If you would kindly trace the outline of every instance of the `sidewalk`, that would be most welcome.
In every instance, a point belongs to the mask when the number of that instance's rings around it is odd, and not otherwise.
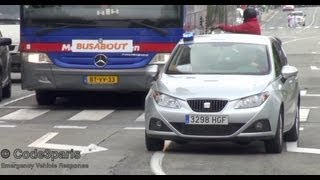
[[[279,12],[279,9],[269,9],[268,12],[266,12],[262,13],[261,18],[261,25],[263,25],[269,21],[273,16]]]

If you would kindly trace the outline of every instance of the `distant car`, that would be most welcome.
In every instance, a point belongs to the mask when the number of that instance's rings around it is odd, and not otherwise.
[[[294,11],[295,7],[294,5],[284,5],[282,9],[284,11]]]
[[[289,14],[292,15],[295,19],[296,20],[296,24],[301,26],[305,26],[305,21],[306,13],[305,15],[303,11],[294,11]]]
[[[8,98],[11,97],[11,57],[10,55],[8,46],[12,43],[10,38],[3,38],[0,31],[0,72],[1,70],[0,77],[0,102],[4,96],[4,98]]]
[[[299,134],[299,119],[300,91],[298,83],[298,70],[294,67],[289,65],[284,51],[278,38],[258,35],[235,34],[197,35],[193,38],[185,36],[185,41],[180,41],[175,48],[167,64],[159,74],[146,97],[145,110],[145,141],[147,150],[151,151],[162,150],[164,146],[164,140],[172,140],[178,143],[192,141],[232,141],[246,144],[256,140],[264,141],[266,153],[281,153],[283,145],[283,139],[289,141],[297,141]]]
[[[12,43],[9,47],[10,53],[12,57],[12,71],[15,72],[20,72],[21,70],[20,50],[19,52],[20,44],[20,9],[19,5],[1,5],[0,8],[0,31],[2,32],[2,36],[5,37],[10,38],[12,39]]]

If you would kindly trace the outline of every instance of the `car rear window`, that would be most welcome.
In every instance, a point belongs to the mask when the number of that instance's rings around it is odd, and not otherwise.
[[[168,74],[241,74],[264,75],[269,73],[270,65],[268,58],[266,45],[257,44],[235,43],[217,42],[212,43],[208,43],[184,44],[180,44],[173,53],[170,61],[167,67],[166,72]]]

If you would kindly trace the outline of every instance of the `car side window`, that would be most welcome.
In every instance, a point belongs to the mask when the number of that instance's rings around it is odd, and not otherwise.
[[[283,65],[281,61],[281,59],[279,55],[279,52],[274,43],[272,45],[273,57],[274,61],[274,65],[275,69],[276,77],[280,76],[282,67]]]

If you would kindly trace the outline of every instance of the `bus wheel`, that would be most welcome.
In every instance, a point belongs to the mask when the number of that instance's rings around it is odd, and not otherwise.
[[[51,105],[55,103],[56,96],[55,96],[53,92],[43,91],[36,91],[36,98],[38,105]]]

